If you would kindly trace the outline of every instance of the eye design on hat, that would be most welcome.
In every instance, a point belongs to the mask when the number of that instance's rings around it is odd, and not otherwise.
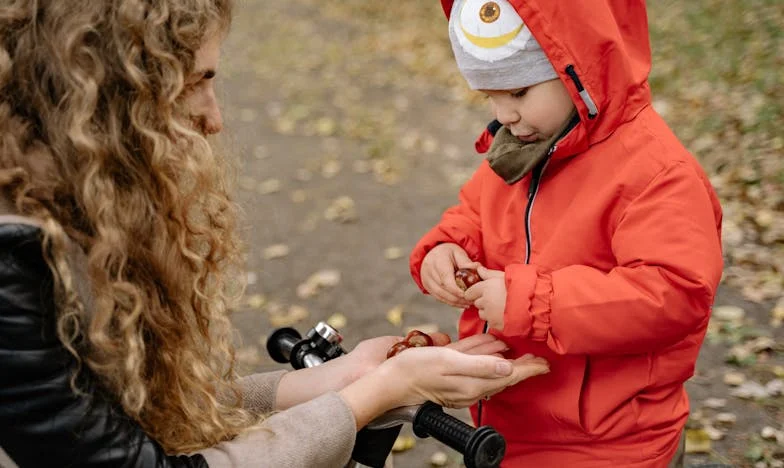
[[[478,59],[485,61],[494,62],[508,57],[524,47],[531,35],[527,28],[513,6],[506,0],[466,0],[457,12],[453,26],[454,32],[462,48],[468,53]]]

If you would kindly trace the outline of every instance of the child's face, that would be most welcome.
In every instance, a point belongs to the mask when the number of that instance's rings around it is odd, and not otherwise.
[[[531,142],[548,139],[565,124],[574,107],[573,103],[563,83],[559,79],[555,79],[534,85],[528,88],[509,90],[482,90],[490,99],[494,115],[496,119],[522,141]]]

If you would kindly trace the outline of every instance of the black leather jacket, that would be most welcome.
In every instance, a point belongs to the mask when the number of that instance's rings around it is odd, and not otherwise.
[[[52,275],[42,255],[40,230],[36,226],[21,224],[0,224],[0,445],[21,468],[32,467],[208,467],[202,455],[184,456],[167,456],[159,445],[147,436],[138,424],[126,415],[119,406],[98,390],[86,368],[81,371],[80,388],[86,389],[86,395],[77,395],[72,391],[70,381],[76,361],[61,344],[55,332]]]

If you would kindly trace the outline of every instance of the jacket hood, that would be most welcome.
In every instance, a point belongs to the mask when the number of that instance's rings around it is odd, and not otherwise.
[[[647,81],[651,66],[651,54],[645,0],[509,0],[545,53],[570,94],[580,116],[580,123],[559,142],[552,158],[565,157],[584,151],[591,145],[607,138],[620,125],[632,119],[651,102],[649,85]],[[445,14],[449,17],[455,0],[441,0]]]

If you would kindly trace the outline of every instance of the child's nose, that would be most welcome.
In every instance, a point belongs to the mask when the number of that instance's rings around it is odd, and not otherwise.
[[[508,125],[516,123],[519,119],[519,115],[516,111],[513,106],[503,102],[495,104],[495,108],[496,118],[502,125]]]

